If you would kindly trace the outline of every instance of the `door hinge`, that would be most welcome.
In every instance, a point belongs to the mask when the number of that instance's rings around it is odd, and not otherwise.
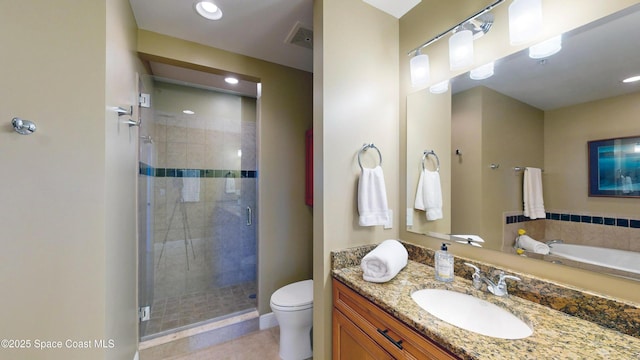
[[[141,93],[139,97],[139,106],[147,108],[151,107],[150,106],[150,94]]]
[[[144,321],[148,321],[150,318],[150,306],[139,307],[139,319],[141,322]]]

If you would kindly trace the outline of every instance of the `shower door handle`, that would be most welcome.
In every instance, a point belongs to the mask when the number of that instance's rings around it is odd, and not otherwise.
[[[247,220],[246,223],[247,226],[251,226],[252,224],[252,211],[251,207],[247,206],[246,209]]]

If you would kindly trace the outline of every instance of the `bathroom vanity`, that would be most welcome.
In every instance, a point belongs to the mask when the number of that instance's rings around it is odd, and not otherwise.
[[[411,358],[422,359],[454,359],[458,358],[442,348],[434,341],[410,328],[385,311],[334,278],[332,287],[333,291],[333,360],[344,360],[370,358],[375,359]]]
[[[434,280],[434,268],[427,263],[433,251],[410,244],[405,244],[409,253],[409,263],[394,279],[385,283],[372,283],[363,280],[359,260],[375,246],[365,246],[332,253],[333,297],[333,359],[536,359],[569,358],[640,359],[640,305],[585,292],[575,297],[576,289],[556,290],[557,283],[545,288],[525,274],[515,274],[523,278],[522,282],[509,284],[509,291],[518,294],[501,297],[473,288],[470,273],[460,270],[466,266],[456,267],[456,277],[454,283],[444,283]],[[474,296],[496,305],[512,313],[533,329],[533,333],[524,339],[505,339],[490,337],[456,327],[432,315],[412,300],[411,293],[423,289],[444,289]],[[525,299],[521,293],[533,281],[540,303]],[[580,308],[594,313],[590,319],[586,313],[567,314],[568,310],[558,304],[569,304],[568,308]],[[557,292],[557,302],[543,298],[550,292]],[[599,316],[609,318],[590,322]],[[455,259],[458,266],[464,259]],[[487,264],[478,264],[484,269]]]

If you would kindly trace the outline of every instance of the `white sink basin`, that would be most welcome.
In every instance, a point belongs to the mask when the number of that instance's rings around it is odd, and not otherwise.
[[[411,297],[420,307],[439,319],[466,330],[492,337],[504,339],[522,339],[531,335],[534,331],[524,322],[505,309],[486,301],[467,294],[441,289],[426,289],[413,292]]]

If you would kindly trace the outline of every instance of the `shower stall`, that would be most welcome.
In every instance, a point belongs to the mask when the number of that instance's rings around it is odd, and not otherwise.
[[[140,335],[143,340],[256,309],[257,212],[256,99],[184,83],[149,77],[144,79],[141,85],[150,98],[150,107],[141,107],[139,186],[139,300],[142,311],[148,319],[141,322]]]

